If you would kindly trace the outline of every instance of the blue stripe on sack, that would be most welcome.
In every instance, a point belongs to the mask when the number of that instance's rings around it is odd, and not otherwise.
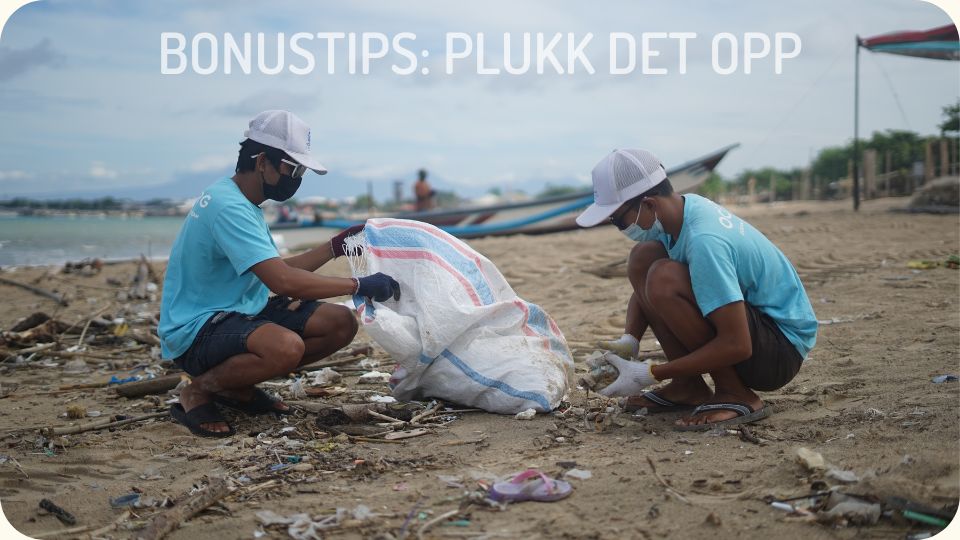
[[[557,335],[553,333],[548,322],[546,313],[537,305],[528,302],[526,303],[529,312],[528,323],[536,332],[548,339],[552,350],[562,356],[567,357],[567,351]]]
[[[482,385],[493,388],[510,396],[534,402],[541,406],[544,411],[549,411],[551,408],[547,399],[543,395],[533,392],[517,390],[508,384],[502,381],[489,378],[477,372],[471,368],[462,360],[448,350],[444,350],[441,354],[444,358],[448,359],[452,364],[474,381]]]
[[[489,305],[495,302],[493,294],[477,264],[472,260],[466,257],[448,243],[423,230],[409,227],[389,225],[380,229],[373,227],[366,231],[367,239],[371,246],[377,247],[412,248],[416,247],[428,249],[440,257],[462,275],[476,291],[484,305]],[[402,229],[402,233],[394,230],[394,234],[382,234],[383,231],[390,228]]]

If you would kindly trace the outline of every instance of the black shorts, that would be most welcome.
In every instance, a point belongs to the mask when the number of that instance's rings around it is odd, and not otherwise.
[[[750,304],[745,303],[752,344],[752,353],[751,357],[735,365],[734,368],[745,386],[755,390],[770,391],[781,388],[791,381],[799,371],[803,360],[799,352],[779,328],[775,321],[769,316]]]
[[[322,303],[316,300],[304,301],[294,310],[287,309],[294,300],[287,297],[275,296],[269,299],[265,307],[255,315],[246,315],[241,313],[221,311],[212,315],[202,327],[188,350],[181,356],[173,360],[176,365],[192,376],[197,376],[211,369],[233,356],[248,352],[246,344],[248,336],[255,330],[264,324],[273,323],[293,331],[302,337],[307,321]]]

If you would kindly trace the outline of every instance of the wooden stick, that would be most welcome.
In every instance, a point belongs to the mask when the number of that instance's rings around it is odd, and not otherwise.
[[[182,373],[178,373],[155,378],[122,384],[115,387],[115,392],[119,395],[128,398],[136,398],[153,394],[161,394],[175,388],[186,375]]]
[[[427,522],[418,530],[417,535],[418,540],[422,540],[425,532],[434,525],[459,513],[460,511],[459,509],[455,509],[444,513]]]
[[[100,315],[113,306],[112,302],[93,314],[87,321],[83,328],[78,340],[77,345],[80,346],[83,344],[83,340],[92,322]]]
[[[31,285],[8,279],[9,278],[0,277],[0,283],[18,287],[36,294],[53,300],[63,306],[67,306],[68,304],[67,300],[61,295]]]
[[[169,412],[158,412],[125,419],[121,420],[89,423],[84,425],[62,427],[42,428],[43,433],[48,436],[53,435],[77,434],[89,431],[95,431],[117,427],[137,422],[167,416]]]
[[[657,471],[655,466],[651,458],[647,456],[647,461],[654,475],[659,482],[665,489],[667,492],[686,504],[692,504],[684,495],[670,486],[660,475]]]
[[[290,373],[300,373],[308,371],[312,371],[322,369],[326,367],[334,367],[359,361],[364,358],[361,356],[353,356],[345,358],[325,361],[326,362],[319,362],[299,367]]]
[[[143,531],[137,535],[137,540],[159,540],[202,511],[230,493],[231,489],[225,480],[221,478],[212,479],[206,490],[187,498],[170,509],[154,517]]]

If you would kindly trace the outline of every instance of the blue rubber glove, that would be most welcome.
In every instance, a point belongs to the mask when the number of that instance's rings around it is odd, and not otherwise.
[[[379,302],[385,301],[392,297],[395,300],[399,300],[401,295],[399,283],[391,277],[385,274],[379,272],[370,276],[358,278],[358,287],[356,292],[359,296],[369,298]]]

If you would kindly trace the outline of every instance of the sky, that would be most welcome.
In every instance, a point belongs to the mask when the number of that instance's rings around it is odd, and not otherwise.
[[[436,187],[475,197],[493,188],[538,191],[548,184],[589,186],[591,168],[613,148],[640,147],[654,152],[668,168],[735,142],[741,145],[722,162],[718,172],[730,178],[746,168],[803,166],[823,147],[843,144],[852,138],[854,36],[937,27],[951,22],[939,8],[919,0],[646,2],[633,0],[592,2],[538,0],[469,2],[368,0],[363,2],[276,1],[269,3],[173,0],[43,0],[23,7],[6,23],[0,43],[0,199],[23,195],[54,198],[70,196],[193,197],[216,179],[232,174],[239,142],[250,118],[264,109],[289,109],[312,127],[312,150],[331,172],[323,177],[308,174],[297,197],[316,195],[339,198],[364,193],[372,181],[376,198],[391,197],[394,179],[411,184],[419,167],[427,168]],[[318,64],[309,75],[226,72],[161,74],[161,32],[181,32],[189,40],[202,31],[216,35],[222,48],[224,34],[262,33],[274,41],[278,33],[356,32],[415,33],[411,48],[431,74],[396,75],[388,66],[404,62],[395,54],[373,62],[370,75],[348,74],[346,54],[337,56],[336,73],[327,74],[325,48],[309,44]],[[861,59],[861,136],[885,129],[908,129],[925,134],[937,134],[943,106],[960,100],[960,63],[864,53]],[[586,53],[597,72],[477,75],[474,56],[457,64],[454,75],[443,74],[446,33],[484,34],[487,65],[502,65],[503,34],[512,35],[515,47],[523,32],[595,34]],[[756,59],[751,73],[716,74],[711,65],[711,37],[719,33],[793,32],[802,39],[802,51],[776,75],[772,58]],[[687,45],[687,74],[679,74],[677,47],[660,40],[661,55],[651,65],[667,67],[668,74],[609,75],[607,37],[612,32],[652,32],[696,32],[698,37]]]

